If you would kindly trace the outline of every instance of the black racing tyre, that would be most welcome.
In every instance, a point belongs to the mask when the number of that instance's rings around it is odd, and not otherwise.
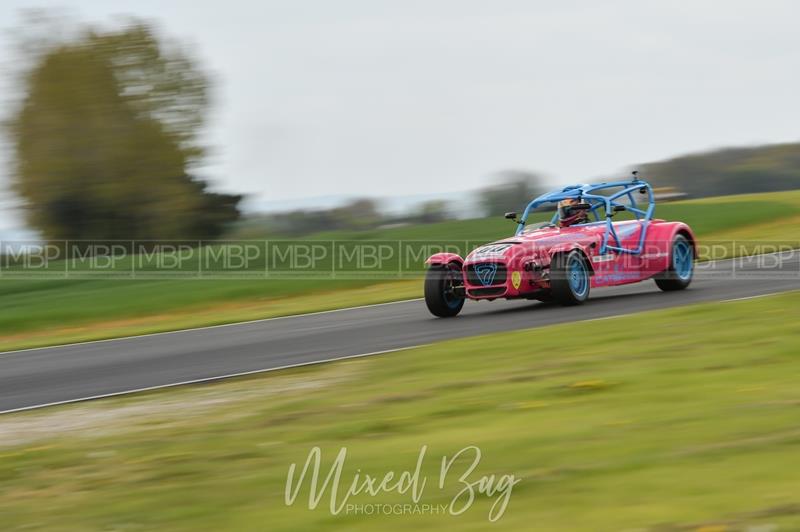
[[[560,253],[555,255],[551,261],[550,272],[551,291],[554,301],[562,305],[569,306],[581,304],[588,299],[590,291],[591,273],[585,257],[580,251],[574,250],[568,253]]]
[[[456,288],[463,287],[463,278],[460,266],[456,263],[450,263],[446,265],[432,265],[427,272],[424,286],[425,300],[427,307],[432,314],[438,317],[454,317],[461,311],[465,300],[464,296],[455,293]]]
[[[668,269],[655,277],[656,285],[663,291],[675,291],[684,289],[688,287],[692,281],[694,270],[694,248],[690,240],[683,234],[679,234],[674,237],[670,248],[669,265]]]
[[[535,301],[536,300],[543,303],[550,303],[554,301],[553,295],[551,291],[550,291],[539,294],[534,297]]]

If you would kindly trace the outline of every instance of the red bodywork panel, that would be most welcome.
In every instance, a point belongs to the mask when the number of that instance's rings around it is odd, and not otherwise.
[[[637,254],[613,251],[600,252],[607,226],[604,222],[567,227],[548,227],[531,231],[479,247],[463,258],[453,253],[441,253],[433,255],[425,262],[430,265],[456,263],[462,267],[467,298],[474,299],[517,298],[533,297],[549,288],[549,268],[553,255],[578,249],[585,255],[592,270],[591,287],[613,286],[643,281],[666,270],[669,265],[672,240],[677,233],[683,233],[695,244],[694,234],[685,223],[656,220],[645,222],[632,220],[613,223],[620,246],[627,249],[637,249],[643,227],[648,226],[641,253]]]

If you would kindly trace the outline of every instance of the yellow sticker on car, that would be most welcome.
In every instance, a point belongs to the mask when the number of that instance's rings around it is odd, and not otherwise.
[[[513,271],[511,276],[512,284],[515,289],[519,289],[519,288],[521,284],[521,275],[519,271]]]

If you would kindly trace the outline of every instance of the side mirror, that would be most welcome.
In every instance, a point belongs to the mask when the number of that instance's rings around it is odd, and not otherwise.
[[[515,212],[508,212],[504,214],[504,218],[511,220],[516,221],[517,213]]]
[[[626,207],[623,205],[616,205],[613,207],[613,211],[616,212],[621,212],[626,210]]]

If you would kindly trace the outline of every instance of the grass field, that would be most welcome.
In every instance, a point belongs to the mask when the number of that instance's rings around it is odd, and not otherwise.
[[[421,284],[417,281],[400,282],[383,279],[188,279],[110,279],[84,278],[63,280],[28,280],[4,278],[0,275],[0,348],[4,350],[79,340],[106,338],[126,334],[137,334],[295,313],[310,312],[345,306],[375,303],[421,296]],[[656,217],[685,220],[695,229],[701,241],[731,240],[765,240],[798,244],[800,240],[800,191],[779,193],[723,197],[662,204],[657,207]],[[335,239],[342,241],[425,241],[448,242],[469,240],[475,245],[510,235],[515,227],[505,219],[478,219],[353,233],[338,232],[312,235],[305,241]],[[723,252],[729,254],[738,251],[731,246]]]
[[[4,530],[362,530],[443,529],[702,531],[797,530],[800,526],[800,473],[794,465],[800,448],[798,373],[800,369],[800,292],[751,300],[713,304],[453,341],[372,358],[338,362],[209,385],[195,386],[0,417],[0,526]],[[331,515],[325,498],[317,510],[307,510],[307,484],[292,507],[283,503],[288,464],[303,463],[313,445],[322,449],[323,477],[342,446],[348,448],[341,485],[345,490],[356,471],[376,476],[413,469],[422,446],[428,446],[420,475],[428,480],[419,503],[448,505],[460,488],[456,481],[470,461],[458,460],[439,490],[440,460],[472,444],[482,450],[482,460],[468,480],[485,475],[513,474],[521,481],[513,487],[505,514],[493,525],[486,520],[493,500],[483,495],[463,515]],[[372,497],[362,494],[350,500],[354,503],[409,503],[411,496],[392,493]]]

